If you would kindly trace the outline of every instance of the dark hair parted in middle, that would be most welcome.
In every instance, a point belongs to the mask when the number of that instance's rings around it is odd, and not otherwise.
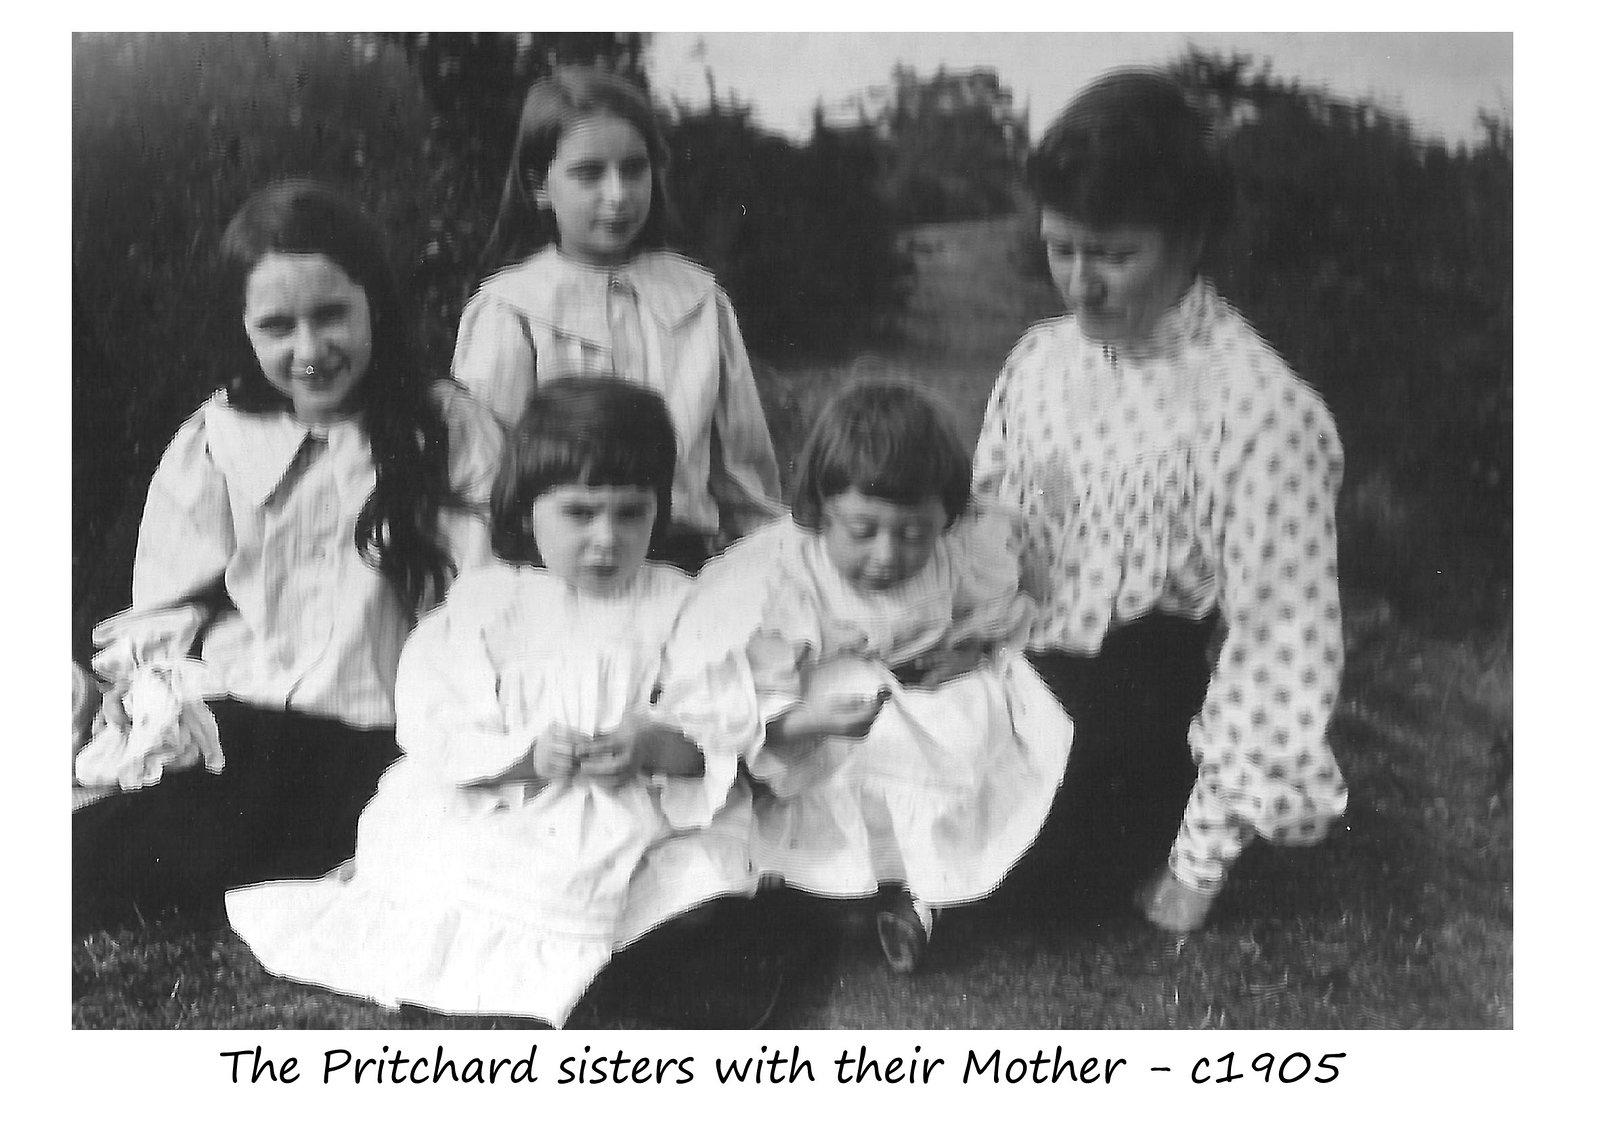
[[[971,459],[948,409],[923,388],[905,380],[874,379],[855,382],[831,399],[820,412],[799,455],[792,512],[797,525],[813,531],[820,527],[823,501],[853,489],[868,497],[911,506],[937,495],[951,522],[967,511],[970,495]]]
[[[1038,205],[1093,227],[1149,224],[1169,238],[1199,237],[1204,245],[1223,230],[1231,218],[1235,187],[1230,167],[1219,151],[1208,116],[1191,104],[1179,83],[1157,71],[1133,68],[1111,71],[1090,84],[1053,120],[1027,160],[1026,183]]]
[[[664,247],[674,218],[668,197],[666,175],[670,152],[647,93],[631,80],[598,67],[566,66],[534,84],[526,95],[497,214],[482,260],[482,269],[489,273],[521,260],[559,238],[553,213],[537,205],[536,190],[544,185],[562,138],[578,123],[597,117],[615,117],[635,127],[643,140],[651,162],[652,196],[647,218],[636,242],[640,248]]]
[[[250,276],[268,255],[323,255],[365,292],[371,321],[372,353],[367,372],[352,394],[375,464],[376,484],[358,514],[354,536],[362,556],[385,576],[410,608],[418,610],[438,600],[456,568],[437,529],[440,509],[464,505],[449,481],[449,430],[414,341],[412,310],[403,300],[382,228],[349,196],[320,182],[289,178],[256,191],[244,203],[226,226],[219,250],[222,293],[232,312],[241,311]],[[292,402],[268,382],[236,317],[229,339],[234,358],[225,388],[229,407],[255,414],[289,411]]]
[[[491,500],[491,547],[504,561],[543,565],[529,525],[532,503],[547,491],[560,486],[634,486],[654,490],[658,504],[651,541],[652,550],[665,533],[671,521],[671,495],[677,457],[677,441],[665,401],[651,388],[609,377],[569,377],[541,383],[530,397],[522,419],[509,435]]]

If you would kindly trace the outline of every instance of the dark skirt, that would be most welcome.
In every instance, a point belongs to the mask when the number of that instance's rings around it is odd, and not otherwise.
[[[329,719],[224,700],[211,702],[227,766],[216,776],[199,769],[177,772],[151,788],[113,796],[73,813],[73,900],[75,929],[113,926],[135,915],[148,916],[172,909],[207,914],[217,912],[226,889],[266,879],[319,876],[353,855],[357,822],[381,775],[398,756],[393,730],[358,730]]]
[[[1129,902],[1136,887],[1163,864],[1177,833],[1197,773],[1188,742],[1189,725],[1202,706],[1211,673],[1210,642],[1217,623],[1215,614],[1201,621],[1153,614],[1109,632],[1097,656],[1080,656],[1057,652],[1030,653],[1029,659],[1073,720],[1075,731],[1065,776],[1049,820],[1029,859],[1030,884],[1048,884],[1077,907],[1096,910]]]

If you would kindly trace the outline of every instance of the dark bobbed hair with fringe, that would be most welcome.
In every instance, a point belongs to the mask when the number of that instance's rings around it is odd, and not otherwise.
[[[901,505],[917,505],[932,496],[940,500],[951,523],[968,510],[972,462],[949,409],[924,388],[906,379],[873,378],[855,381],[831,399],[818,414],[798,458],[792,511],[795,522],[806,530],[820,530],[824,501],[854,489],[869,497]]]
[[[544,185],[562,137],[578,122],[600,116],[617,118],[634,126],[643,137],[651,166],[652,197],[646,221],[635,243],[640,248],[661,248],[667,243],[673,218],[666,187],[669,150],[647,93],[630,80],[594,66],[566,66],[534,84],[526,95],[497,214],[480,266],[485,275],[521,260],[560,238],[552,211],[538,207],[536,191]]]
[[[1026,161],[1025,181],[1037,205],[1092,227],[1136,225],[1156,227],[1169,241],[1197,240],[1202,251],[1225,230],[1232,217],[1236,189],[1230,166],[1220,151],[1208,116],[1191,103],[1179,83],[1153,69],[1129,68],[1107,72],[1078,94],[1048,127]]]
[[[491,546],[496,555],[509,562],[543,566],[530,523],[532,503],[549,490],[566,485],[639,487],[654,491],[658,504],[649,547],[656,550],[671,523],[671,495],[677,457],[677,439],[663,397],[651,389],[615,377],[562,377],[541,383],[530,397],[522,418],[509,435],[491,499]]]
[[[448,428],[431,388],[432,382],[419,365],[413,330],[414,316],[404,302],[383,231],[354,200],[324,183],[294,178],[269,185],[250,196],[231,219],[222,236],[218,255],[223,284],[236,315],[228,339],[235,352],[224,387],[229,406],[249,413],[292,412],[292,400],[267,382],[244,331],[242,315],[247,281],[263,259],[272,254],[321,255],[333,262],[366,294],[371,322],[372,353],[367,371],[353,392],[353,408],[369,440],[377,483],[358,514],[354,537],[361,555],[391,583],[407,606],[416,612],[441,596],[455,567],[438,534],[440,509],[462,505],[449,480]]]

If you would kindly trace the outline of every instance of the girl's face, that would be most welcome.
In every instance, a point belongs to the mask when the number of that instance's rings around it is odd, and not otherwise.
[[[594,486],[567,484],[545,491],[532,504],[532,534],[545,568],[574,587],[592,595],[603,596],[622,590],[633,578],[646,558],[657,511],[657,498],[653,488],[633,486]]]
[[[243,325],[267,382],[291,400],[296,417],[310,423],[325,423],[346,414],[368,369],[372,353],[371,315],[365,290],[323,254],[271,253],[264,256],[247,277],[244,298]]]
[[[1075,314],[1080,328],[1089,339],[1109,345],[1136,345],[1151,336],[1160,317],[1175,304],[1193,280],[1198,265],[1199,249],[1195,241],[1172,242],[1158,228],[1136,225],[1097,228],[1081,224],[1056,211],[1044,209],[1041,216],[1040,232],[1052,277],[1069,313]]]
[[[821,538],[829,559],[846,581],[859,590],[878,591],[890,589],[914,577],[927,565],[949,520],[944,505],[935,495],[911,506],[868,496],[853,488],[825,500],[822,507]]]
[[[649,216],[653,192],[650,157],[644,137],[636,127],[618,117],[600,115],[579,120],[562,134],[543,184],[534,191],[537,204],[553,210],[561,249],[574,259],[600,265],[615,264],[627,259]]]

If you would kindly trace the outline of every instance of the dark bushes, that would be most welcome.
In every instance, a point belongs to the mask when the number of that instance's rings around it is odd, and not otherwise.
[[[142,499],[155,463],[178,425],[218,383],[221,343],[234,332],[234,299],[216,292],[211,260],[223,224],[251,190],[290,174],[319,177],[353,192],[386,226],[418,311],[427,365],[446,374],[461,304],[478,281],[478,262],[498,203],[508,126],[521,96],[494,77],[475,72],[476,103],[450,82],[458,56],[514,68],[518,82],[537,76],[554,63],[615,52],[617,64],[636,70],[639,36],[574,33],[568,36],[445,38],[312,35],[93,35],[73,42],[73,641],[82,650],[93,622],[124,605]],[[805,147],[759,132],[742,109],[715,108],[668,121],[683,249],[716,270],[738,306],[749,344],[756,352],[840,350],[881,327],[901,275],[892,222],[872,187],[876,159],[867,147],[825,132]]]

